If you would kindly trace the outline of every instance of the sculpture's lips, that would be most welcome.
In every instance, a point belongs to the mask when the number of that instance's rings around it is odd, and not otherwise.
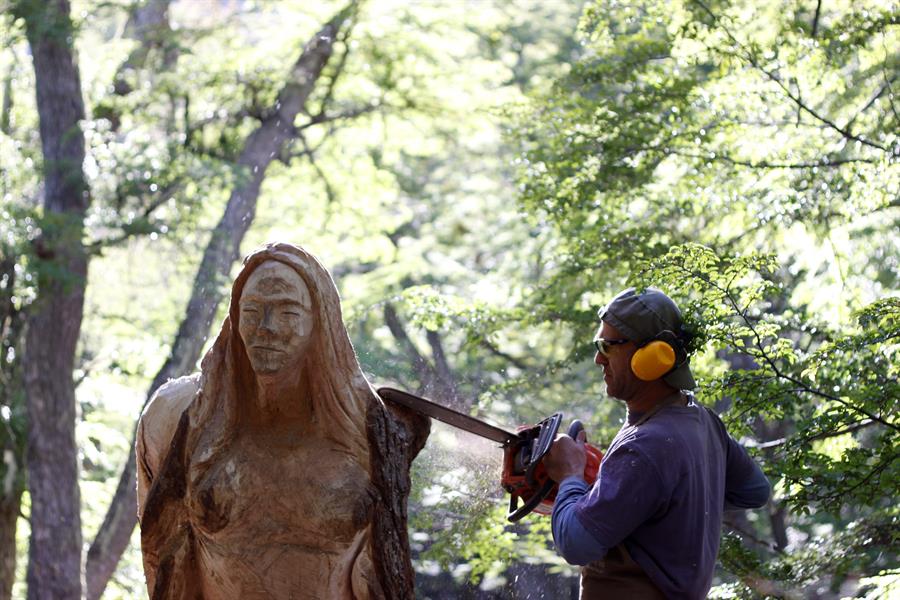
[[[256,350],[263,350],[273,352],[283,352],[285,351],[281,349],[268,346],[256,345],[252,346],[251,345],[251,349]]]

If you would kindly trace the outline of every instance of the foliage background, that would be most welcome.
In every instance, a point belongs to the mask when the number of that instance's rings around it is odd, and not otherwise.
[[[347,55],[332,90],[317,86],[307,112],[324,106],[347,117],[313,125],[267,171],[255,218],[241,250],[275,239],[303,244],[331,268],[341,292],[347,324],[364,368],[374,382],[420,390],[507,427],[536,421],[555,410],[585,421],[592,440],[608,442],[625,417],[622,406],[606,398],[590,356],[596,309],[625,285],[658,285],[679,300],[697,335],[693,364],[703,402],[722,412],[733,434],[754,450],[776,489],[767,509],[727,517],[715,597],[887,597],[898,589],[898,340],[900,336],[900,184],[897,103],[897,6],[889,2],[626,2],[517,2],[381,2],[364,4],[342,48]],[[84,540],[93,539],[113,495],[148,384],[170,351],[204,247],[235,182],[248,175],[235,167],[236,153],[261,109],[272,102],[302,44],[341,6],[286,2],[183,0],[170,5],[171,34],[142,67],[125,72],[130,94],[115,93],[123,58],[142,44],[129,25],[130,4],[72,2],[85,105],[86,171],[94,198],[85,245],[93,250],[76,372]],[[577,588],[576,572],[553,554],[546,518],[507,528],[496,483],[500,452],[435,424],[428,447],[414,467],[411,529],[421,598],[565,596]],[[16,276],[0,280],[18,311],[34,300],[34,238],[42,183],[33,73],[21,22],[6,15],[0,24],[0,76],[4,81],[0,143],[0,245]],[[22,393],[14,387],[19,348],[9,319],[4,325],[2,419],[5,447],[23,437]],[[103,598],[136,598],[144,594],[136,533]],[[25,597],[29,500],[26,492],[17,529],[18,559],[14,597]]]

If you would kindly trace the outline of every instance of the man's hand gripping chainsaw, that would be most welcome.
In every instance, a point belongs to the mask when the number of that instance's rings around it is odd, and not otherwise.
[[[503,469],[501,477],[501,486],[511,495],[507,517],[509,521],[516,522],[532,511],[546,515],[551,513],[558,489],[558,484],[550,479],[542,462],[556,438],[562,419],[562,413],[556,413],[533,426],[521,427],[516,433],[512,433],[465,414],[435,403],[425,398],[391,388],[382,387],[377,391],[382,398],[469,432],[500,443],[504,453]],[[587,456],[584,477],[589,485],[596,480],[603,453],[596,447],[585,443]],[[584,427],[578,419],[570,424],[568,435],[574,439]]]

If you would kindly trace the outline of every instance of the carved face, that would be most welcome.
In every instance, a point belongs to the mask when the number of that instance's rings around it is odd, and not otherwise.
[[[245,347],[254,372],[258,375],[276,374],[286,369],[297,369],[311,340],[315,322],[310,292],[304,281],[292,268],[278,261],[267,261],[254,270],[244,286],[239,302],[239,333]]]

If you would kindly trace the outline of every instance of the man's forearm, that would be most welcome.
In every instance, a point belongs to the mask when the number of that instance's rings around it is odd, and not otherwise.
[[[559,553],[568,563],[576,565],[585,565],[604,556],[607,551],[583,526],[575,514],[575,505],[580,498],[588,492],[589,487],[581,476],[571,476],[560,482],[559,491],[555,500],[551,523],[554,542]]]

